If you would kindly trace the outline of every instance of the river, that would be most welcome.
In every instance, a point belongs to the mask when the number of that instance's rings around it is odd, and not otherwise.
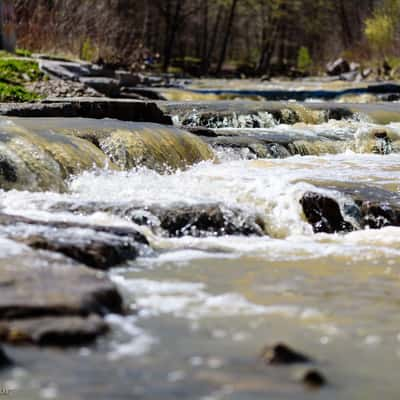
[[[314,233],[311,225],[305,220],[300,201],[305,192],[312,191],[329,195],[343,208],[354,201],[340,189],[366,187],[399,193],[400,154],[396,152],[396,142],[400,129],[399,124],[378,125],[360,118],[356,120],[323,122],[315,125],[300,124],[293,126],[278,124],[257,132],[263,134],[294,133],[311,136],[317,133],[341,136],[340,146],[330,153],[320,148],[310,155],[296,155],[280,159],[258,159],[245,153],[217,147],[218,161],[203,161],[185,170],[161,174],[140,166],[124,172],[98,168],[73,175],[68,181],[68,189],[65,193],[13,190],[0,192],[0,203],[3,212],[41,220],[59,220],[92,224],[128,226],[138,229],[147,237],[153,251],[110,271],[109,275],[122,292],[127,305],[138,312],[127,316],[109,315],[105,317],[112,327],[111,334],[99,339],[95,347],[85,347],[62,352],[50,349],[16,348],[9,351],[25,363],[2,375],[14,399],[168,399],[231,400],[288,399],[397,399],[400,389],[398,378],[400,357],[400,227],[388,227],[333,234]],[[197,205],[215,203],[241,210],[245,216],[255,214],[262,216],[266,236],[203,235],[169,238],[158,235],[147,227],[137,225],[113,210],[134,202],[146,206]],[[264,346],[281,342],[309,355],[328,381],[328,385],[320,390],[309,389],[295,380],[303,366],[276,367],[264,364],[259,357]],[[390,130],[392,149],[375,155],[370,143],[372,129]],[[97,202],[107,205],[107,209],[80,212],[75,210]]]

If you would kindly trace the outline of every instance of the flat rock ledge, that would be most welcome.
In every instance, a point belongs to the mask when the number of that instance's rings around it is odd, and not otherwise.
[[[25,344],[62,347],[86,344],[91,342],[108,331],[108,324],[102,319],[108,313],[121,314],[125,311],[122,298],[116,287],[104,273],[92,270],[62,255],[45,251],[35,251],[26,246],[13,244],[10,240],[9,245],[21,249],[15,254],[0,258],[0,341],[15,345]]]
[[[123,121],[148,122],[163,124],[172,125],[172,119],[163,112],[155,102],[147,101],[141,101],[126,99],[94,98],[83,98],[60,98],[47,100],[37,103],[4,103],[0,105],[0,115],[19,117],[40,117],[44,118],[51,117],[71,117],[89,118],[100,119],[109,118],[118,119]]]

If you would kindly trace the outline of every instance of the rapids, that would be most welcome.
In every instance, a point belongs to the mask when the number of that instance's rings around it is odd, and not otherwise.
[[[245,152],[237,153],[221,146],[214,149],[216,161],[210,159],[208,148],[194,158],[197,163],[187,168],[165,172],[131,164],[111,168],[100,161],[69,175],[62,190],[42,191],[4,190],[0,192],[0,206],[3,212],[46,221],[72,221],[88,224],[134,227],[145,235],[153,251],[108,272],[133,312],[125,316],[110,315],[106,319],[114,329],[94,347],[75,349],[62,353],[49,349],[38,352],[31,348],[10,349],[10,353],[28,362],[4,373],[5,383],[13,390],[12,399],[109,399],[113,398],[228,400],[289,399],[397,399],[400,388],[398,377],[400,359],[400,227],[386,227],[380,230],[359,230],[346,234],[315,234],[305,218],[299,201],[307,190],[327,194],[338,202],[343,212],[355,201],[340,189],[370,187],[398,193],[400,179],[399,124],[378,125],[367,119],[344,120],[292,125],[277,123],[244,132],[233,126],[224,127],[219,134],[230,136],[249,134],[279,137],[284,144],[289,136],[296,147],[303,142],[308,151],[294,151],[285,158],[250,159]],[[218,236],[167,238],[114,212],[119,206],[133,203],[171,207],[178,204],[193,205],[218,203],[262,216],[266,232],[263,237]],[[298,367],[281,368],[265,367],[257,357],[265,344],[285,342],[311,356],[330,383],[325,389],[311,392],[295,381]],[[23,255],[26,247],[0,237],[1,258]],[[68,129],[76,132],[71,141],[100,129],[102,121],[96,122],[96,129],[87,129],[85,120],[72,121]],[[107,210],[79,212],[79,207],[98,203],[107,204]],[[18,125],[31,132],[41,131],[40,124],[27,121]],[[51,128],[65,133],[64,121],[52,121]],[[390,140],[379,144],[376,131],[385,133]],[[117,126],[109,121],[102,128],[108,132]],[[75,204],[77,212],[62,205]],[[100,150],[93,145],[93,151],[100,155]]]

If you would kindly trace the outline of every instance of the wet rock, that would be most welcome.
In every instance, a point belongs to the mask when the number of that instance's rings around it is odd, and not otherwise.
[[[46,222],[15,216],[0,213],[0,232],[4,236],[27,245],[32,248],[60,253],[95,269],[105,270],[130,260],[135,259],[148,243],[146,238],[136,230],[124,227],[111,227],[60,222]]]
[[[172,127],[153,124],[147,124],[144,126],[135,126],[118,129],[106,133],[99,131],[89,132],[90,137],[85,134],[85,138],[94,142],[111,160],[114,163],[124,170],[128,170],[137,167],[145,167],[162,172],[169,170],[184,169],[199,162],[214,159],[214,154],[211,148],[200,138],[186,131]]]
[[[315,233],[328,233],[349,232],[355,229],[350,222],[345,221],[339,206],[335,200],[323,194],[311,192],[306,192],[300,201],[301,205],[302,205],[304,214],[307,220],[312,226]]]
[[[171,237],[179,237],[188,235],[193,236],[201,236],[214,235],[218,236],[225,235],[243,235],[247,236],[252,235],[262,236],[264,225],[262,219],[256,216],[246,216],[238,210],[228,209],[224,209],[220,206],[214,206],[194,206],[182,207],[165,211],[161,211],[157,215],[160,221],[160,225],[162,229],[168,232]]]
[[[264,235],[264,223],[261,216],[256,214],[250,214],[242,210],[235,208],[231,208],[218,204],[208,204],[188,205],[177,204],[168,207],[154,206],[148,206],[144,207],[139,204],[135,205],[128,204],[115,205],[111,206],[105,203],[88,203],[84,205],[71,203],[58,203],[51,209],[55,210],[72,212],[87,215],[92,213],[96,210],[111,213],[124,218],[128,218],[133,222],[139,225],[146,225],[153,229],[159,235],[172,237],[193,236],[199,237],[206,236],[237,235],[255,235],[260,236]]]
[[[0,213],[0,226],[6,226],[27,225],[39,226],[61,230],[70,229],[74,229],[91,230],[98,233],[104,233],[112,235],[125,237],[142,244],[148,245],[148,242],[145,236],[136,230],[128,227],[110,226],[83,224],[74,222],[56,221],[48,221],[36,220],[20,216]]]
[[[326,67],[326,73],[330,76],[339,76],[339,75],[351,72],[351,68],[349,62],[345,60],[342,58],[338,58],[338,59],[334,61],[327,64]]]
[[[315,389],[320,388],[326,385],[327,381],[324,375],[319,371],[315,369],[306,369],[306,370],[298,372],[296,379],[300,382],[311,388]]]
[[[57,234],[50,238],[46,235],[34,235],[24,238],[13,237],[14,240],[20,241],[35,249],[46,250],[61,253],[94,269],[105,270],[123,263],[129,260],[134,260],[137,256],[139,252],[136,245],[126,240],[117,240],[114,238],[105,239],[97,238],[86,240],[77,239],[67,234],[61,235]]]
[[[356,220],[360,228],[365,229],[365,228],[378,229],[388,226],[400,226],[400,197],[398,193],[389,191],[375,187],[367,186],[345,187],[329,186],[326,188],[341,192],[347,196],[352,200],[352,204],[345,205],[345,209],[346,215],[348,215]]]
[[[85,318],[81,317],[45,317],[41,318],[0,321],[0,340],[16,345],[25,344],[33,344],[41,346],[54,346],[63,347],[87,344],[93,341],[99,336],[105,334],[108,330],[108,325],[103,319],[96,315],[91,315]]]
[[[0,286],[1,290],[0,305],[0,320],[7,320],[56,316],[87,316],[91,314],[103,315],[109,312],[118,313],[123,313],[123,304],[122,299],[113,283],[103,274],[93,271],[62,256],[45,253],[27,252],[21,255],[0,260]]]
[[[391,205],[388,203],[376,203],[369,201],[364,201],[361,206],[362,223],[362,227],[367,227],[373,229],[378,229],[382,228],[386,226],[400,226],[400,207]]]
[[[6,353],[1,347],[0,349],[0,370],[11,366],[13,365],[13,363],[12,361]]]
[[[261,358],[266,364],[275,365],[288,365],[302,363],[307,363],[311,361],[309,357],[303,354],[292,349],[283,343],[278,344],[273,346],[268,346],[264,348],[261,354]]]

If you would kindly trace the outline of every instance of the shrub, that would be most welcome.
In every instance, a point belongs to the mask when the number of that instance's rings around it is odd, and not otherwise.
[[[299,49],[298,53],[297,62],[297,68],[302,72],[308,72],[311,68],[313,64],[313,62],[308,49],[308,48],[304,47],[304,46]]]

